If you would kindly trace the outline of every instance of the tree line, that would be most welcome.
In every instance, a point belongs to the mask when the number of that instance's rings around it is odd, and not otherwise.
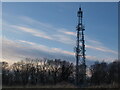
[[[8,62],[2,62],[2,84],[5,85],[54,85],[61,82],[66,82],[70,83],[75,84],[75,65],[72,63],[68,61],[63,61],[60,59],[56,59],[52,60],[46,59],[43,60],[39,59],[34,59],[26,58],[26,59],[19,62],[17,62],[11,65],[10,66]],[[111,84],[116,84],[120,83],[120,79],[118,79],[120,75],[120,61],[116,60],[116,61],[109,63],[109,64],[105,62],[96,62],[92,65],[89,67],[90,77],[87,74],[86,77],[86,85],[94,85]],[[82,82],[81,80],[80,83]]]

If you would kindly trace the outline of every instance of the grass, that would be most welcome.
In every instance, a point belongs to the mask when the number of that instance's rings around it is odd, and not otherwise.
[[[62,82],[60,83],[59,83],[55,85],[33,85],[19,86],[3,86],[3,88],[78,88],[78,87],[74,85],[75,84],[71,84],[66,82]],[[83,87],[86,88],[120,88],[120,85],[118,84],[112,84],[108,85],[104,84],[102,85],[98,85]],[[79,89],[80,88],[82,87],[79,87]]]
[[[78,88],[74,85],[69,83],[63,82],[61,83],[59,83],[55,85],[33,85],[19,86],[3,86],[3,88]]]

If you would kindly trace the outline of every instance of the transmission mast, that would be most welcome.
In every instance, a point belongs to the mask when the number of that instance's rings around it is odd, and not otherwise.
[[[83,24],[82,23],[83,13],[81,9],[81,7],[80,7],[77,13],[78,20],[78,24],[76,28],[77,32],[77,36],[76,49],[75,51],[76,55],[75,54],[76,58],[76,85],[79,85],[81,82],[83,84],[85,82],[86,76],[86,71],[85,56],[85,45],[84,36],[84,32],[83,31],[85,30]]]

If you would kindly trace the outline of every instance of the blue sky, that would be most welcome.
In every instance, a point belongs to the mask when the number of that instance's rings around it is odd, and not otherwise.
[[[101,61],[106,60],[104,61],[110,62],[116,59],[117,59],[118,41],[118,10],[117,3],[111,3],[113,2],[105,3],[106,2],[100,3],[94,3],[90,2],[90,3],[85,2],[85,3],[81,2],[83,3],[58,2],[56,3],[50,2],[45,3],[41,2],[33,3],[34,2],[14,3],[6,2],[2,3],[2,14],[3,34],[2,32],[3,38],[3,60],[6,60],[10,62],[18,61],[27,57],[34,58],[45,58],[43,57],[52,58],[60,58],[65,60],[69,60],[75,63],[74,49],[76,41],[76,37],[77,13],[79,6],[80,5],[81,5],[84,15],[83,20],[85,27],[86,52],[86,56],[87,60],[91,61],[95,61],[97,60]]]

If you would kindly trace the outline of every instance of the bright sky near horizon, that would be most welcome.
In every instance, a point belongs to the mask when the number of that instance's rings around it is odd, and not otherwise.
[[[83,22],[85,26],[85,31],[86,55],[88,62],[96,61],[97,60],[101,61],[106,60],[104,61],[110,62],[116,59],[117,59],[118,53],[118,7],[117,2],[101,2],[96,3],[90,2],[81,3],[73,2],[56,2],[58,3],[49,2],[43,3],[45,2],[36,2],[38,3],[30,2],[23,2],[16,3],[14,3],[6,2],[2,3],[2,17],[3,33],[0,35],[3,35],[3,60],[6,60],[10,62],[21,60],[28,57],[31,58],[54,58],[52,59],[58,58],[75,62],[74,49],[76,41],[76,34],[77,16],[77,12],[80,4],[82,7],[83,13]]]

